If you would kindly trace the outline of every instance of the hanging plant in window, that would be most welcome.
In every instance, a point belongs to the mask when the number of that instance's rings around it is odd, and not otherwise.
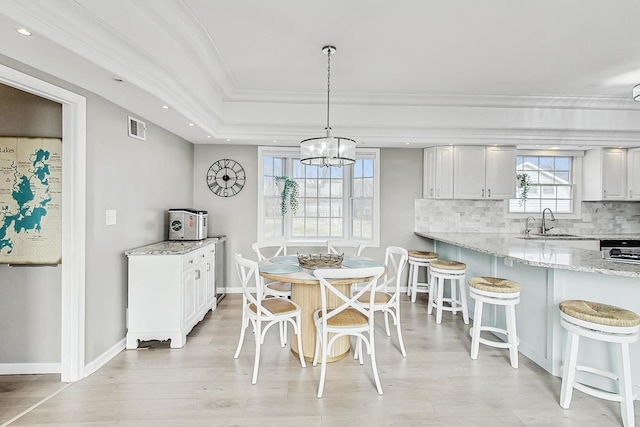
[[[275,177],[276,183],[281,185],[277,187],[283,186],[280,193],[281,203],[280,205],[282,217],[286,214],[289,206],[293,214],[297,213],[298,207],[298,203],[297,198],[299,190],[298,183],[287,176],[278,176],[280,177]]]
[[[520,190],[519,204],[522,206],[527,198],[531,182],[528,174],[523,172],[524,173],[518,173],[516,176]]]

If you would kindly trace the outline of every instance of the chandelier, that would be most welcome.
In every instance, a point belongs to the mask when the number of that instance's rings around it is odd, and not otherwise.
[[[636,101],[640,101],[640,84],[633,87],[632,95],[634,100]]]
[[[355,161],[356,141],[352,139],[343,137],[332,136],[329,118],[330,114],[330,58],[336,51],[335,46],[324,46],[321,51],[327,55],[327,60],[328,64],[327,71],[327,113],[326,134],[325,136],[306,139],[300,142],[300,162],[306,165],[331,166],[341,166],[353,164]]]

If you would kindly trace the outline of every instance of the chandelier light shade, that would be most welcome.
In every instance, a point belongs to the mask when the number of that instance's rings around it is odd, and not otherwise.
[[[325,136],[306,139],[300,142],[300,162],[306,165],[331,166],[343,166],[355,163],[356,141],[350,138],[340,137],[331,135],[330,118],[330,61],[331,55],[335,53],[336,49],[334,46],[324,46],[321,51],[327,55],[327,113],[326,134]]]
[[[634,100],[640,102],[640,84],[633,87],[633,92],[632,90],[633,98]]]

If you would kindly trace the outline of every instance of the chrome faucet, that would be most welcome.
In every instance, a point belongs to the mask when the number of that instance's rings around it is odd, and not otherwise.
[[[545,208],[542,213],[542,221],[541,234],[546,235],[547,231],[548,231],[554,228],[555,227],[549,227],[547,228],[546,224],[545,215],[548,210],[550,217],[550,221],[555,221],[555,218],[553,213],[551,209],[549,208]]]
[[[528,217],[527,217],[525,222],[525,226],[524,235],[528,237],[531,231],[531,228],[529,228],[529,221],[535,221],[535,218],[531,216],[530,216]]]

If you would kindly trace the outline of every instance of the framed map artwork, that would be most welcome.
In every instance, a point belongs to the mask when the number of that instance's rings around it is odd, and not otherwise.
[[[0,264],[61,264],[62,240],[62,141],[58,138],[42,138],[0,137]]]

